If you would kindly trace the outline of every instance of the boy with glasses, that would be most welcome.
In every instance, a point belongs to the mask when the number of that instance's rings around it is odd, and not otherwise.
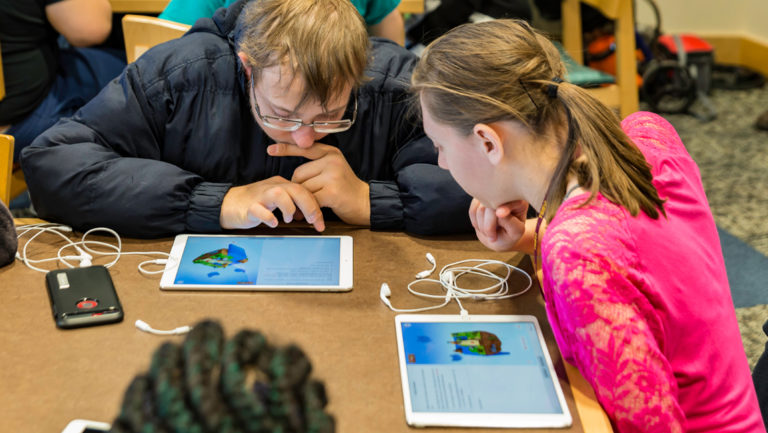
[[[72,118],[64,120],[39,137],[21,157],[36,211],[42,218],[67,223],[79,229],[107,225],[129,236],[152,237],[184,232],[208,232],[255,227],[262,224],[278,226],[278,209],[284,222],[303,217],[321,232],[325,226],[322,208],[327,208],[347,223],[379,229],[404,229],[413,233],[428,234],[464,231],[470,227],[467,215],[469,200],[447,173],[436,166],[436,151],[408,110],[408,86],[415,57],[392,42],[367,38],[365,24],[347,0],[257,0],[239,1],[210,19],[201,19],[183,38],[155,47],[131,65],[94,100]]]

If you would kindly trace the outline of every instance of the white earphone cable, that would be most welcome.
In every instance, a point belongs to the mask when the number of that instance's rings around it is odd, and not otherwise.
[[[180,335],[188,333],[192,330],[192,326],[183,326],[175,328],[171,330],[158,330],[153,328],[148,324],[142,320],[135,320],[135,327],[140,330],[151,334],[158,335]]]
[[[153,264],[164,265],[169,261],[170,254],[162,251],[138,251],[128,252],[122,251],[122,241],[117,231],[104,227],[99,227],[88,230],[83,235],[80,241],[73,242],[61,232],[72,232],[71,227],[55,224],[44,223],[27,225],[16,227],[19,240],[28,233],[36,231],[25,243],[21,251],[16,253],[16,258],[21,261],[28,267],[36,271],[46,273],[50,271],[35,266],[34,264],[55,261],[59,261],[69,268],[75,268],[68,260],[80,260],[79,267],[91,266],[94,256],[115,256],[112,261],[103,266],[109,268],[116,264],[123,255],[161,255],[167,258],[143,261],[138,265],[138,269],[142,274],[151,275],[162,273],[162,269],[158,271],[151,271],[144,269],[145,265]],[[30,259],[27,250],[30,243],[42,233],[51,233],[59,236],[66,242],[57,252],[57,256],[53,258],[35,259]],[[100,241],[88,240],[87,237],[91,234],[100,231],[107,232],[116,238],[116,245]],[[79,255],[65,255],[64,251],[68,248],[74,248]],[[110,251],[97,250],[91,247],[99,247],[114,250]]]
[[[448,264],[440,269],[439,279],[430,279],[424,278],[433,272],[423,271],[416,275],[417,279],[410,282],[407,287],[408,291],[416,296],[427,298],[444,300],[442,304],[426,307],[410,309],[400,309],[394,308],[388,298],[391,293],[389,286],[383,282],[380,292],[381,301],[392,310],[398,312],[416,312],[442,308],[452,300],[456,301],[462,315],[469,315],[461,302],[462,299],[483,300],[494,300],[507,299],[519,296],[527,292],[532,286],[533,281],[530,275],[522,269],[498,260],[467,259]],[[495,283],[481,289],[467,289],[458,285],[458,279],[466,275],[473,275],[491,279]],[[527,287],[517,292],[511,293],[509,287],[508,280],[513,271],[521,273],[528,281]],[[414,286],[421,283],[439,284],[442,290],[446,290],[444,294],[427,293],[415,290]],[[486,268],[493,265],[502,267],[507,270],[505,275],[499,275]]]

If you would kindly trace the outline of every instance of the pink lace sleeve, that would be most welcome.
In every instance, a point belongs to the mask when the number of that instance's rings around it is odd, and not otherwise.
[[[622,127],[627,133],[630,139],[641,149],[651,166],[656,167],[659,159],[673,158],[679,155],[685,158],[690,158],[686,149],[675,129],[667,120],[656,114],[648,112],[636,112],[626,117],[621,123]]]
[[[639,294],[640,273],[633,271],[635,263],[632,245],[616,241],[616,237],[607,233],[622,226],[619,215],[597,211],[593,208],[587,215],[583,209],[570,208],[566,222],[562,220],[548,229],[544,255],[557,260],[547,260],[552,269],[546,269],[545,291],[550,319],[564,357],[575,365],[594,388],[598,399],[619,432],[685,432],[685,416],[677,401],[677,385],[670,366],[660,349],[657,337],[660,323],[647,299]]]

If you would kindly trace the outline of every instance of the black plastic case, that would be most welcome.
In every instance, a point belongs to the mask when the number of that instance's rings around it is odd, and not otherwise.
[[[46,274],[46,283],[56,325],[60,328],[73,328],[118,322],[123,321],[123,311],[108,270],[103,266],[91,266],[84,268],[77,268],[51,271]]]

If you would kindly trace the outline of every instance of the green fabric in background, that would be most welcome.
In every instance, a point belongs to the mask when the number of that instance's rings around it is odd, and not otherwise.
[[[567,69],[567,74],[565,78],[568,82],[584,87],[592,87],[605,84],[615,83],[615,78],[611,75],[601,71],[579,64],[567,53],[562,45],[558,41],[553,41],[554,45],[556,46]]]
[[[211,17],[218,8],[229,6],[237,0],[171,0],[170,2],[159,16],[159,18],[181,23],[192,25],[201,17]],[[351,0],[351,2],[363,17],[367,25],[374,25],[378,23],[398,6],[400,0]]]

